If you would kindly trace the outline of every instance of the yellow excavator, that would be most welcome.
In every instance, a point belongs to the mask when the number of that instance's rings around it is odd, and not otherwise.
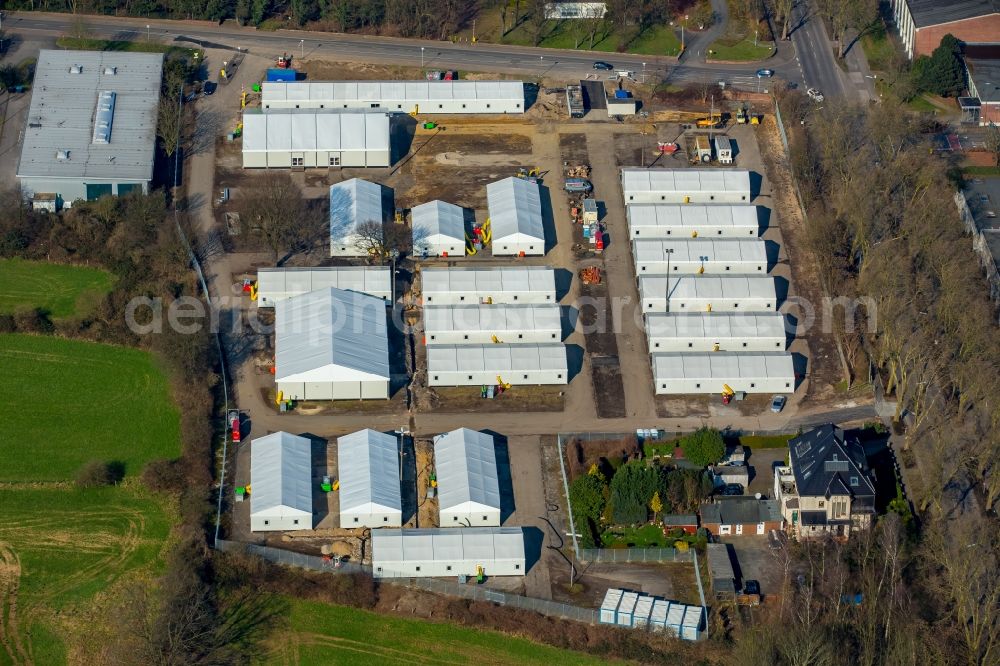
[[[497,378],[497,382],[498,386],[505,390],[509,390],[512,385],[503,381],[502,376],[498,375]]]
[[[727,384],[723,384],[722,399],[722,404],[726,405],[730,404],[731,400],[735,395],[735,391]]]

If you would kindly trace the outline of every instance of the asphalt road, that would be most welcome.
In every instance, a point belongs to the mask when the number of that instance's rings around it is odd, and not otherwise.
[[[815,15],[816,11],[806,0],[798,0],[793,10],[793,30],[790,36],[796,52],[799,65],[801,69],[801,78],[806,88],[817,88],[827,98],[845,98],[854,94],[845,84],[843,73],[835,62],[831,43],[821,20]]]
[[[504,72],[529,75],[574,78],[593,73],[592,65],[595,60],[609,60],[619,69],[628,69],[640,75],[665,77],[680,82],[725,82],[731,86],[755,89],[757,64],[736,65],[704,63],[695,58],[680,65],[662,57],[532,48],[480,43],[476,44],[354,35],[349,34],[284,30],[264,32],[232,25],[221,26],[199,21],[172,21],[94,16],[85,18],[92,36],[105,39],[170,41],[208,43],[218,47],[240,48],[259,54],[279,54],[286,52],[298,57],[328,57],[350,62],[368,62],[384,64],[403,64],[428,68]],[[3,28],[16,36],[54,38],[69,31],[74,16],[31,12],[8,12]],[[766,61],[779,76],[798,83],[801,77],[790,48]]]

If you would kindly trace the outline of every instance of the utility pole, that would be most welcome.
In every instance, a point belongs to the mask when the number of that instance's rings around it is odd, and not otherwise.
[[[421,69],[425,68],[424,67],[424,57],[425,47],[421,46],[420,51],[421,49]]]
[[[303,39],[301,40],[300,41],[300,51],[301,55],[300,59],[304,59],[304,39]]]

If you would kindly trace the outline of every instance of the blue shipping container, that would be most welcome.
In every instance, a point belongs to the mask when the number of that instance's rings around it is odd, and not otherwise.
[[[271,68],[267,70],[266,77],[266,82],[293,82],[296,80],[297,74],[296,70],[290,69]]]

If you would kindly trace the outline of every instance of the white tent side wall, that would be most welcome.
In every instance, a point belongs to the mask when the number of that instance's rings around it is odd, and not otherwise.
[[[478,527],[501,526],[501,510],[497,508],[474,504],[465,505],[439,510],[439,524],[442,528],[451,527]]]
[[[750,238],[759,236],[760,223],[758,207],[753,205],[703,204],[632,204],[627,207],[627,213],[630,239],[644,238]]]
[[[442,257],[461,258],[465,256],[466,245],[464,211],[461,207],[442,201],[433,201],[414,207],[411,212],[411,220],[413,255],[417,257]]]
[[[677,238],[673,239],[637,239],[632,242],[637,275],[666,275],[669,271],[670,275],[689,274],[767,274],[768,262],[765,242],[758,239],[742,239],[710,240]]]
[[[735,391],[744,391],[751,394],[794,393],[796,380],[792,355],[787,353],[739,353],[681,354],[664,353],[651,355],[656,395],[721,393],[725,383]]]
[[[783,351],[787,344],[786,321],[781,313],[764,314],[744,313],[703,312],[686,314],[666,313],[646,313],[646,327],[649,353],[680,352],[708,352],[721,351],[744,352],[766,352]]]
[[[373,530],[371,536],[373,577],[378,578],[411,577],[452,577],[460,575],[475,576],[481,567],[485,576],[523,576],[526,571],[524,536],[522,528],[502,527],[471,527],[460,529],[391,529]]]
[[[625,204],[720,204],[745,204],[751,201],[750,171],[739,169],[674,169],[652,168],[623,168],[620,173]]]
[[[519,81],[438,81],[412,80],[408,81],[354,81],[332,82],[322,81],[264,82],[262,93],[262,106],[266,109],[296,108],[309,109],[371,110],[376,109],[383,112],[433,114],[520,114],[525,112],[524,84]]]
[[[777,312],[777,296],[774,278],[763,276],[709,276],[685,275],[681,276],[640,276],[638,280],[643,313],[667,312],[667,293],[670,293],[669,311],[673,313],[702,312]]]
[[[263,113],[252,110],[243,114],[242,158],[244,168],[295,168],[388,167],[391,163],[391,125],[389,115],[384,113],[368,113],[304,112],[295,110],[268,112]]]
[[[493,344],[489,345],[436,345],[427,347],[428,386],[471,386],[494,385],[501,381],[517,385],[562,385],[568,383],[568,365],[566,347],[562,344],[526,344],[522,345]]]
[[[430,345],[450,344],[461,345],[481,345],[494,343],[494,336],[500,343],[517,344],[535,344],[560,342],[562,338],[561,311],[559,305],[515,305],[495,304],[491,305],[454,305],[428,306],[423,309],[424,343]]]
[[[423,305],[465,305],[481,303],[504,304],[527,304],[556,303],[555,272],[552,268],[537,266],[533,267],[462,268],[429,268],[421,270],[421,299]]]
[[[258,268],[257,281],[257,307],[273,307],[279,301],[313,291],[330,287],[363,293],[388,301],[391,299],[390,269],[386,266],[342,266],[344,267],[288,268]]]

